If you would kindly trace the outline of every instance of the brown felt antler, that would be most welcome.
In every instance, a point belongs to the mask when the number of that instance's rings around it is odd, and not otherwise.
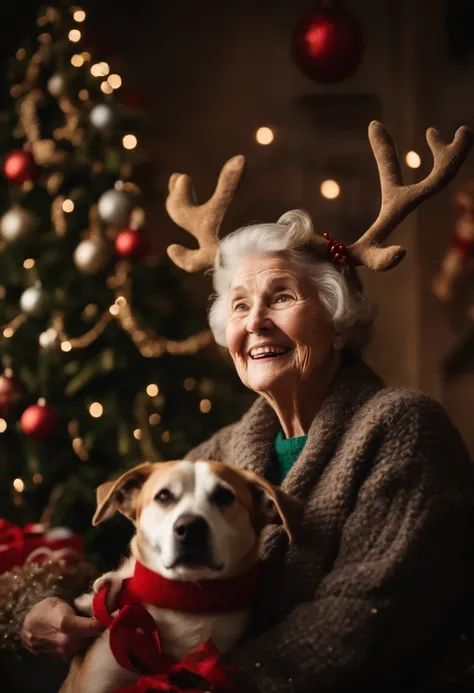
[[[245,158],[241,155],[231,158],[222,168],[215,191],[209,200],[204,204],[198,205],[190,176],[174,173],[169,179],[169,194],[166,201],[166,208],[171,219],[181,227],[189,232],[198,240],[199,249],[191,250],[177,244],[170,245],[167,250],[169,256],[176,265],[189,272],[194,272],[213,266],[219,243],[218,232],[225,214],[231,203],[245,167]]]
[[[426,138],[434,159],[433,167],[428,176],[418,183],[404,185],[397,150],[392,138],[385,127],[379,121],[372,121],[369,126],[369,140],[377,163],[381,186],[381,208],[378,217],[368,230],[355,242],[348,246],[329,247],[337,242],[315,233],[311,241],[312,248],[335,259],[341,257],[346,267],[365,266],[376,271],[384,271],[396,267],[407,251],[401,246],[384,246],[385,242],[393,230],[418,206],[448,184],[455,175],[466,158],[474,142],[474,135],[468,127],[462,126],[456,131],[453,141],[447,144],[442,141],[439,132],[433,128],[427,129]],[[245,166],[244,156],[236,156],[228,161],[223,167],[214,193],[207,203],[199,206],[196,202],[191,180],[186,174],[172,174],[169,183],[169,193],[166,203],[167,212],[177,224],[195,236],[199,244],[199,249],[191,250],[175,244],[168,247],[168,254],[175,264],[189,272],[193,272],[213,266],[219,245],[218,232],[224,216],[233,198]]]
[[[391,136],[383,125],[377,121],[371,121],[369,128],[369,140],[377,163],[381,186],[381,209],[376,221],[358,240],[345,249],[349,264],[356,266],[363,265],[375,271],[384,271],[395,267],[405,255],[406,251],[402,246],[383,246],[392,231],[418,206],[448,184],[455,175],[466,158],[473,144],[473,132],[465,125],[458,129],[452,142],[446,145],[441,139],[439,132],[433,128],[427,129],[426,138],[434,159],[433,167],[429,175],[420,182],[404,186],[396,147]],[[328,243],[316,233],[312,243],[322,250]]]

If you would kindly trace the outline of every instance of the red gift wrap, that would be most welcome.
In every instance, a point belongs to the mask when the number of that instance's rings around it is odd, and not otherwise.
[[[65,527],[49,528],[42,524],[29,523],[22,527],[15,525],[4,519],[0,519],[0,574],[10,570],[16,566],[20,566],[30,562],[40,563],[51,558],[59,558],[72,553],[83,554],[83,546],[82,537]]]

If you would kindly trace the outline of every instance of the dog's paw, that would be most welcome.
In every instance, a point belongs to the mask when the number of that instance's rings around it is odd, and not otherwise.
[[[111,613],[115,608],[115,601],[122,588],[123,579],[117,575],[117,573],[112,571],[104,574],[93,583],[94,594],[100,592],[104,587],[108,586],[107,599],[106,598],[107,607]]]
[[[91,616],[93,613],[93,600],[94,594],[90,592],[81,595],[74,600],[74,604],[77,610],[81,613]]]

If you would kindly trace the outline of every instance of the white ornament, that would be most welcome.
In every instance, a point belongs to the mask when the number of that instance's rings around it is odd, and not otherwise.
[[[74,253],[74,262],[77,268],[84,274],[93,274],[101,270],[107,263],[111,256],[110,246],[103,238],[98,237],[84,240],[77,247]]]
[[[65,76],[59,73],[55,73],[48,81],[47,86],[49,92],[52,96],[57,97],[61,96],[65,92],[66,86],[66,81]]]
[[[12,243],[23,239],[31,233],[35,228],[37,224],[37,220],[33,214],[19,206],[15,205],[3,215],[0,221],[0,232],[4,240],[8,243]]]
[[[46,304],[46,300],[44,292],[40,285],[36,285],[29,288],[24,291],[20,298],[20,307],[23,312],[32,317],[39,317],[44,311]]]
[[[99,104],[94,106],[90,113],[90,121],[93,126],[98,129],[104,131],[110,130],[112,128],[115,118],[113,110],[110,105],[104,104]]]
[[[99,198],[98,205],[99,216],[103,222],[116,228],[123,228],[128,225],[133,205],[133,201],[130,194],[122,190],[111,189],[107,191]]]

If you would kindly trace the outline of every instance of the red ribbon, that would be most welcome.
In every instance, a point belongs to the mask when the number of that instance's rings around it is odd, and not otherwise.
[[[143,675],[137,682],[119,689],[116,693],[145,693],[150,690],[165,691],[172,693],[202,693],[203,688],[181,688],[172,682],[173,677],[181,673],[189,673],[200,677],[207,686],[215,687],[224,693],[239,693],[239,689],[227,675],[233,669],[222,664],[219,653],[210,640],[196,648],[177,663],[162,652],[157,626],[153,618],[141,604],[127,604],[120,609],[119,614],[112,618],[106,607],[107,585],[94,597],[93,608],[95,617],[110,629],[110,648],[118,664],[122,667]],[[127,600],[134,599],[127,596]]]
[[[190,613],[228,613],[246,608],[259,589],[261,569],[260,564],[256,563],[244,574],[228,578],[199,580],[195,582],[169,579],[151,570],[140,562],[136,561],[133,577],[124,580],[120,606],[130,603],[142,603],[151,604],[158,608],[163,608]]]
[[[14,567],[22,565],[33,552],[39,551],[33,560],[40,562],[53,552],[67,549],[81,553],[83,548],[82,539],[79,535],[72,534],[63,538],[49,538],[44,525],[29,523],[22,528],[4,519],[0,519],[0,573],[10,570]],[[37,550],[44,549],[44,553]]]

